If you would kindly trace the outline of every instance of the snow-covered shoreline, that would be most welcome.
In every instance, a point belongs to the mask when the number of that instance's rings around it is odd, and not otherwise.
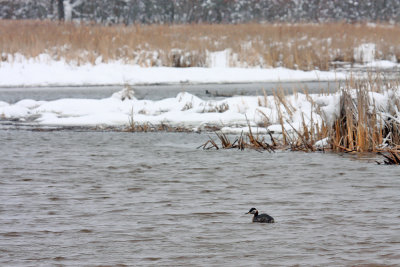
[[[34,58],[27,58],[20,54],[10,55],[2,55],[4,60],[0,62],[0,87],[38,87],[89,86],[124,85],[185,84],[204,84],[237,83],[296,82],[319,82],[342,81],[352,75],[361,76],[370,71],[375,72],[396,70],[400,69],[400,64],[385,60],[376,60],[372,58],[362,64],[342,64],[338,71],[322,71],[318,70],[308,71],[288,69],[281,67],[273,68],[229,67],[226,61],[226,51],[209,53],[210,67],[190,67],[186,68],[168,67],[143,67],[138,65],[127,63],[122,60],[112,61],[105,64],[100,56],[94,64],[69,62],[63,59],[56,60],[47,54],[41,54]]]
[[[260,132],[282,132],[280,117],[284,118],[284,125],[285,131],[299,130],[304,124],[309,126],[313,123],[321,125],[322,121],[330,126],[339,113],[340,92],[329,95],[312,94],[308,95],[300,93],[286,96],[282,103],[277,102],[276,96],[234,96],[219,100],[204,100],[192,94],[183,92],[172,98],[167,98],[156,101],[135,99],[132,89],[128,87],[122,91],[114,93],[111,97],[100,99],[62,99],[47,101],[27,99],[11,104],[0,100],[0,119],[18,121],[24,123],[28,122],[40,126],[73,126],[94,127],[98,126],[129,127],[131,123],[139,124],[166,125],[173,127],[181,127],[195,131],[201,131],[210,126],[217,126],[225,132],[236,133],[246,130],[248,122]],[[371,101],[384,118],[393,104],[399,96],[397,91],[388,90],[381,93],[369,93]]]
[[[63,60],[55,61],[44,55],[35,59],[29,59],[21,58],[17,60],[0,62],[0,87],[20,87],[43,86],[82,86],[105,85],[114,85],[129,84],[133,85],[144,84],[167,84],[190,83],[196,84],[207,83],[240,83],[263,82],[289,82],[312,81],[327,81],[344,80],[347,76],[343,73],[319,71],[308,71],[294,70],[283,68],[273,68],[269,69],[257,68],[228,68],[224,67],[202,68],[144,67],[127,64],[119,61],[104,63],[76,65],[67,63]]]
[[[248,122],[254,127],[259,127],[260,131],[283,132],[300,128],[311,123],[332,123],[333,119],[338,116],[340,92],[331,95],[305,94],[298,93],[286,96],[277,102],[276,96],[234,96],[219,100],[204,100],[195,95],[183,92],[172,98],[165,98],[157,101],[136,99],[132,94],[131,87],[127,85],[125,90],[103,99],[59,99],[51,101],[44,101],[40,99],[25,99],[15,103],[7,103],[0,97],[0,120],[26,122],[41,126],[72,126],[95,127],[99,126],[128,127],[130,123],[161,125],[167,125],[171,127],[181,127],[199,132],[215,125],[226,132],[237,133],[246,128]],[[25,59],[0,63],[0,87],[15,86],[83,86],[116,84],[199,83],[224,83],[322,81],[335,81],[347,79],[345,73],[313,71],[309,72],[279,68],[274,69],[217,67],[213,68],[177,68],[159,67],[145,68],[120,62],[88,64],[79,66],[70,65],[63,61],[55,61],[45,57],[35,59]],[[393,104],[392,102],[399,98],[397,88],[396,92],[388,90],[378,93],[369,92],[371,99],[378,111],[385,115]]]

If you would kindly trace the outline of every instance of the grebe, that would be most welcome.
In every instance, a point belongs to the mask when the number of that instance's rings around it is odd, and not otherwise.
[[[256,208],[252,208],[245,214],[254,214],[252,221],[254,222],[265,223],[274,223],[274,218],[270,216],[267,214],[258,214],[258,210]]]

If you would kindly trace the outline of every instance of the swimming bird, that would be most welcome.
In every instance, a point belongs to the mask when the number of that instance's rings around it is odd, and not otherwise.
[[[264,213],[265,214],[258,214],[258,210],[256,208],[252,208],[245,214],[252,214],[254,215],[252,220],[253,222],[266,223],[274,223],[274,218],[269,215]]]

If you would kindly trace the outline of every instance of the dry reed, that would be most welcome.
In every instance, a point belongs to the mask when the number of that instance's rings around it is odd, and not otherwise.
[[[236,149],[243,150],[247,148],[252,149],[259,151],[263,151],[274,152],[278,148],[277,144],[272,135],[270,135],[272,144],[268,144],[264,137],[260,135],[254,135],[249,122],[246,117],[249,131],[244,136],[242,131],[241,135],[232,142],[230,140],[225,133],[220,131],[215,133],[220,141],[221,145],[219,147],[216,142],[209,136],[209,140],[197,148],[201,148],[207,150],[214,148],[218,150],[221,149]]]
[[[315,69],[326,70],[335,67],[331,64],[336,61],[354,63],[353,53],[354,48],[364,43],[375,43],[377,47],[376,58],[400,61],[400,26],[380,24],[373,27],[366,24],[351,24],[337,23],[315,24],[254,24],[220,25],[199,24],[183,25],[137,25],[127,26],[119,25],[111,26],[59,23],[48,21],[28,21],[0,20],[0,42],[1,60],[6,61],[11,60],[8,55],[14,55],[18,53],[28,58],[33,58],[43,53],[47,53],[54,59],[64,59],[75,64],[106,62],[113,60],[121,60],[127,63],[138,64],[144,66],[171,66],[182,67],[207,66],[207,51],[219,51],[229,48],[231,52],[231,66],[249,66],[276,67],[281,66],[296,69],[310,70]]]
[[[327,121],[323,120],[319,124],[313,121],[312,113],[307,125],[303,115],[302,126],[300,130],[292,126],[288,120],[285,121],[292,127],[295,134],[291,136],[287,134],[284,128],[284,119],[281,112],[279,112],[279,107],[287,105],[284,97],[275,97],[276,104],[278,108],[279,121],[282,127],[283,137],[283,145],[288,145],[291,150],[314,151],[319,150],[315,143],[319,140],[326,139],[329,145],[322,150],[330,150],[340,152],[382,152],[387,151],[395,163],[400,143],[400,124],[397,118],[400,107],[399,100],[389,98],[386,104],[389,108],[385,110],[381,110],[374,101],[371,94],[378,93],[392,92],[394,96],[399,87],[398,83],[392,81],[388,82],[381,79],[374,79],[370,78],[366,80],[358,80],[350,79],[344,87],[340,89],[340,110],[339,115],[330,126]],[[324,116],[318,108],[314,108],[317,114],[323,118]],[[316,105],[313,101],[309,100],[312,105]]]
[[[296,110],[281,89],[274,93],[274,99],[277,116],[276,120],[281,126],[281,136],[278,140],[269,133],[272,144],[268,144],[261,136],[254,136],[250,124],[245,145],[239,145],[243,139],[243,135],[232,143],[222,133],[216,134],[221,143],[221,148],[236,148],[277,149],[289,149],[293,151],[302,151],[309,152],[318,151],[353,152],[365,152],[384,153],[386,159],[385,164],[400,164],[399,156],[400,142],[400,119],[399,121],[400,100],[395,98],[399,86],[397,82],[389,81],[372,76],[365,80],[359,80],[351,79],[337,92],[340,96],[339,113],[332,123],[328,121],[310,95],[305,92],[306,97],[312,106],[312,113],[305,119],[306,114],[302,113],[301,127],[293,126],[290,119],[292,115]],[[375,101],[373,95],[377,93],[382,95],[386,94],[386,102],[380,107]],[[264,95],[264,99],[258,98],[258,106],[266,106],[268,96]],[[207,149],[218,147],[214,141],[210,147],[203,146]],[[260,111],[265,117],[264,121],[269,121],[268,115]],[[314,120],[314,116],[320,116],[320,120]],[[287,129],[289,124],[291,131]]]
[[[378,152],[378,154],[383,156],[384,159],[383,164],[388,165],[400,165],[400,156],[399,151],[394,149],[390,149],[390,150],[383,152],[385,153]],[[378,165],[382,164],[381,162],[377,161],[376,162]]]

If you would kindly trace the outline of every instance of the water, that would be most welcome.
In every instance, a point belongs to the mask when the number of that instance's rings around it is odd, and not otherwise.
[[[104,265],[173,266],[210,266],[307,265],[356,265],[375,264],[400,265],[400,183],[398,167],[377,165],[371,155],[360,157],[345,154],[281,152],[271,154],[252,151],[205,151],[195,149],[209,138],[204,134],[160,133],[133,133],[74,131],[41,132],[26,130],[10,130],[2,129],[0,135],[0,266]],[[245,214],[252,206],[275,217],[276,224],[251,224],[251,216]]]
[[[291,94],[295,89],[299,92],[306,90],[310,93],[333,92],[340,86],[340,82],[302,82],[290,83],[258,83],[236,84],[194,84],[152,85],[137,85],[133,86],[135,92],[135,96],[139,99],[158,100],[171,97],[175,97],[179,92],[189,92],[203,99],[225,98],[234,95],[263,95],[263,89],[270,96],[274,90],[282,89]],[[124,86],[114,86],[72,87],[54,87],[10,88],[0,88],[0,101],[5,101],[9,103],[14,103],[23,99],[46,100],[54,100],[62,98],[90,98],[97,99],[110,97],[115,92],[122,90]]]
[[[36,127],[20,125],[16,122],[3,122],[0,126],[0,266],[106,265],[227,266],[288,265],[356,265],[375,264],[400,265],[400,183],[397,166],[382,166],[375,164],[373,155],[355,156],[344,154],[279,152],[271,154],[252,151],[205,151],[195,149],[209,139],[207,134],[97,132],[81,129],[46,131],[37,131]],[[22,99],[49,100],[66,97],[81,98],[105,98],[122,88],[113,86],[97,88],[0,88],[0,100],[12,103]],[[254,94],[274,86],[253,85],[195,85],[186,90],[182,86],[140,87],[135,89],[138,98],[155,99],[173,97],[180,91],[188,91],[204,98],[217,98],[216,94]],[[251,216],[245,214],[252,206],[275,217],[276,224],[251,224]]]

